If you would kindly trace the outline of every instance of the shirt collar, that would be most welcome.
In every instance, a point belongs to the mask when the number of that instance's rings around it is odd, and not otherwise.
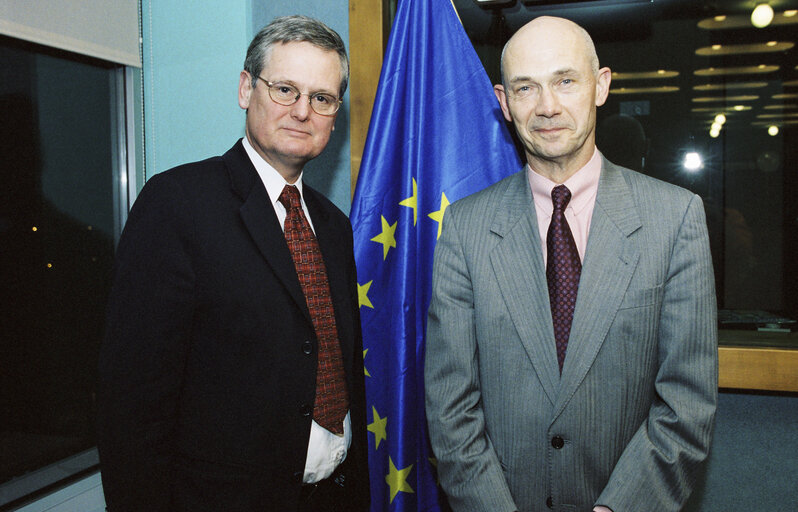
[[[243,137],[242,142],[244,149],[252,162],[265,187],[271,201],[274,204],[278,203],[279,197],[286,185],[294,185],[297,187],[303,202],[304,202],[302,172],[296,182],[292,184],[287,183],[285,179],[267,162],[260,156],[252,146],[246,137]]]
[[[568,205],[577,215],[589,205],[597,192],[602,162],[601,154],[596,147],[590,160],[567,180],[563,184],[571,191],[572,197]],[[537,173],[527,164],[526,169],[534,201],[540,209],[550,215],[553,209],[551,194],[552,189],[558,184]]]

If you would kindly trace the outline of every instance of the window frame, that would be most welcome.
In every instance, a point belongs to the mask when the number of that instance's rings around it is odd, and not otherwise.
[[[135,105],[141,104],[141,88],[135,85],[141,81],[141,69],[128,66],[116,65],[110,72],[111,90],[111,122],[115,132],[112,136],[112,166],[114,217],[114,247],[118,243],[129,209],[137,194],[137,177],[143,169],[143,156],[139,149],[143,147],[137,135],[137,126],[141,126],[140,111]],[[0,512],[14,510],[43,496],[66,486],[99,470],[99,458],[96,447],[78,453],[6,482],[0,486]]]

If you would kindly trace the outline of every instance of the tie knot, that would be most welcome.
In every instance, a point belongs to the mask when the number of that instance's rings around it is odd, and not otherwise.
[[[279,202],[288,210],[292,208],[301,208],[300,198],[300,194],[296,186],[286,185],[283,190],[278,199]]]
[[[552,196],[553,206],[555,211],[564,211],[568,204],[571,198],[571,193],[569,189],[564,185],[558,185],[552,189],[551,196]]]

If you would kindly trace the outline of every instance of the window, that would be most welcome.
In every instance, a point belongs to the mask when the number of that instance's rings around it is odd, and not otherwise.
[[[0,507],[27,493],[10,490],[8,482],[79,453],[75,464],[60,467],[57,479],[85,469],[97,459],[84,453],[95,446],[94,431],[96,367],[115,244],[127,209],[126,172],[124,67],[0,36],[0,182],[0,359],[3,369],[0,375]],[[45,478],[35,488],[53,483]]]
[[[500,51],[509,37],[526,22],[544,13],[573,19],[593,35],[601,65],[611,67],[613,76],[609,100],[598,110],[597,145],[610,160],[692,190],[704,199],[717,282],[720,327],[757,327],[770,323],[776,328],[794,328],[798,315],[798,270],[792,263],[798,250],[798,100],[797,0],[778,2],[773,22],[765,28],[755,28],[749,20],[754,4],[725,0],[542,1],[498,2],[496,6],[484,9],[471,0],[455,0],[454,5],[493,82],[498,84]],[[784,339],[794,344],[795,336]]]

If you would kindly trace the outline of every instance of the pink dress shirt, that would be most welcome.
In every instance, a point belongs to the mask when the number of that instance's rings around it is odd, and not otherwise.
[[[571,191],[572,197],[565,211],[565,216],[574,237],[580,260],[584,261],[584,257],[595,203],[602,162],[601,154],[596,148],[589,162],[563,183]],[[541,242],[544,266],[547,262],[547,234],[553,209],[551,194],[552,189],[558,184],[539,174],[527,164],[526,169],[536,211]]]

